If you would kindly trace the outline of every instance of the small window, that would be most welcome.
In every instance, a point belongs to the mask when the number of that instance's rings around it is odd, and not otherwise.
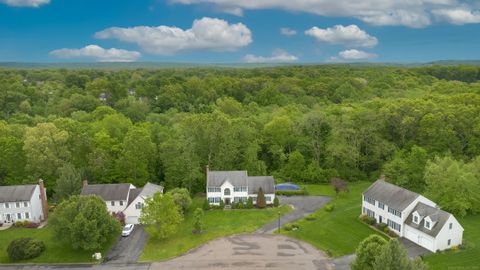
[[[21,213],[17,213],[17,219],[20,219],[18,220],[22,219],[22,214]]]
[[[115,201],[111,201],[111,206],[115,206]]]
[[[119,201],[119,205],[122,206],[123,206],[124,202],[123,204],[123,201]]]
[[[5,208],[10,208],[10,204],[9,203],[5,203]]]
[[[137,202],[135,206],[137,210],[138,209],[142,209],[143,208],[143,204],[141,202]]]
[[[418,217],[417,216],[413,216],[414,222],[417,223],[418,223]]]
[[[209,203],[214,203],[214,198],[213,197],[209,197],[208,200]]]
[[[224,195],[230,195],[231,193],[230,189],[228,188],[227,187],[224,191]]]
[[[447,245],[450,246],[451,244],[451,239],[448,239]]]
[[[25,219],[29,219],[30,217],[29,213],[27,212],[25,212]]]
[[[28,202],[24,202],[24,207],[28,207]]]
[[[271,196],[266,196],[265,199],[266,197],[266,202],[271,202]]]
[[[20,208],[20,203],[18,202],[16,202],[16,208]]]
[[[425,226],[428,230],[430,227],[430,222],[426,221],[425,222]]]
[[[449,226],[450,231],[453,227],[453,223],[450,223]]]
[[[378,208],[380,208],[380,209],[384,210],[384,204],[380,202],[378,202]]]

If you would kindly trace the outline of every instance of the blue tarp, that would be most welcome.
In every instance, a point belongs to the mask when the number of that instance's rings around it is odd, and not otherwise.
[[[280,184],[277,184],[275,187],[276,190],[300,190],[300,187],[297,185],[290,183],[284,183]]]

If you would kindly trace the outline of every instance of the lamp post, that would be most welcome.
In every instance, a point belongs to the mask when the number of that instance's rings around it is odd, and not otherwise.
[[[280,221],[281,213],[282,212],[278,211],[278,231],[280,234]]]

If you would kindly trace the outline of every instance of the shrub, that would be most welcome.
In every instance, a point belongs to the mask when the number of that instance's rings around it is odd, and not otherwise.
[[[45,244],[41,241],[32,238],[26,237],[24,238],[19,238],[14,240],[10,242],[7,248],[7,252],[10,259],[15,260],[25,260],[37,257],[45,250]]]
[[[279,190],[275,191],[276,196],[277,195],[290,196],[300,196],[307,195],[307,190],[304,188],[303,188],[299,190]]]
[[[125,214],[123,212],[119,211],[117,212],[112,212],[112,215],[115,219],[119,221],[122,226],[126,225],[125,224]]]
[[[390,230],[389,229],[389,233],[388,233],[390,237],[397,238],[398,236],[394,231]]]
[[[387,224],[383,223],[378,223],[377,226],[378,229],[382,231],[385,231],[385,228],[388,228]]]
[[[384,228],[383,231],[384,232],[388,234],[390,233],[390,229],[388,226]]]
[[[210,209],[210,205],[208,199],[205,199],[203,204],[202,207],[204,211],[205,209],[205,211]]]
[[[285,229],[283,230],[290,231],[294,231],[300,228],[300,226],[296,223],[289,223],[291,224],[286,224],[283,228]]]
[[[452,252],[454,252],[458,250],[458,246],[452,246],[451,249]]]
[[[224,209],[225,205],[223,200],[220,200],[219,208],[222,209]]]
[[[189,191],[185,188],[175,188],[168,192],[169,193],[170,193],[175,203],[178,207],[182,214],[184,214],[188,209],[192,202]]]
[[[23,226],[26,228],[37,228],[41,225],[39,224],[41,223],[29,222],[29,224]]]
[[[364,215],[361,215],[360,218],[360,220],[369,225],[374,225],[376,224],[376,220],[375,218]]]
[[[196,208],[195,212],[194,213],[194,228],[193,232],[194,234],[198,234],[202,232],[204,226],[203,219],[204,212],[203,211],[201,208]]]
[[[252,209],[253,207],[253,198],[251,197],[249,197],[247,201],[246,208],[248,209]]]
[[[279,205],[279,200],[277,196],[276,195],[273,201],[273,203],[274,207],[278,207]]]
[[[325,205],[325,210],[328,212],[332,212],[334,210],[335,206],[334,204],[329,204]]]
[[[316,220],[316,216],[312,214],[310,215],[309,215],[305,218],[307,221],[311,221]]]

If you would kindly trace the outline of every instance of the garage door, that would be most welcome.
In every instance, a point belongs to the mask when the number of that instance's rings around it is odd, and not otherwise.
[[[407,227],[405,227],[405,238],[406,238],[415,243],[419,242],[418,241],[418,234],[414,231],[410,229]]]
[[[405,227],[405,238],[406,238],[415,243],[423,247],[432,251],[434,250],[434,244],[433,240],[424,236],[423,236],[415,230],[408,227]]]
[[[433,243],[433,241],[429,238],[420,236],[419,239],[419,245],[426,248],[430,250],[434,250]]]
[[[125,222],[128,224],[138,224],[138,217],[136,216],[129,216],[127,217]]]

